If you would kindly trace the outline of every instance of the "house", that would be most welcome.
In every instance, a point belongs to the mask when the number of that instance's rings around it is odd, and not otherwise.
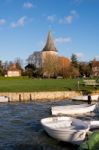
[[[21,70],[17,68],[16,64],[12,64],[7,71],[6,77],[17,77],[21,76]]]
[[[99,60],[98,62],[95,58],[92,63],[92,72],[93,76],[99,76]]]

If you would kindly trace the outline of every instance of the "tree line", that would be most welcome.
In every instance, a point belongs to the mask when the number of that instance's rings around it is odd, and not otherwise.
[[[38,59],[42,57],[36,58],[39,56],[36,56],[35,51],[33,54],[28,57],[27,62],[28,63],[25,67],[26,74],[31,77],[35,77],[50,78],[67,78],[84,77],[88,77],[92,76],[92,62],[82,62],[78,61],[77,56],[74,54],[73,53],[70,59],[69,59],[65,57],[62,56],[62,57],[55,55],[46,54],[46,57],[42,59],[44,60]]]
[[[19,58],[18,58],[14,61],[7,61],[3,63],[0,60],[0,76],[4,76],[9,68],[14,62],[16,65],[17,69],[20,69],[21,71],[22,76],[28,76],[32,78],[40,78],[38,77],[45,78],[67,78],[84,77],[88,77],[92,76],[92,61],[90,62],[82,62],[78,61],[77,57],[74,53],[69,60],[68,58],[54,55],[46,54],[46,56],[42,61],[41,56],[34,52],[32,55],[30,55],[26,61],[26,64],[23,68],[23,61]]]

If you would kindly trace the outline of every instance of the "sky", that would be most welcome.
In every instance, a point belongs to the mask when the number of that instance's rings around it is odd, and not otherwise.
[[[55,45],[58,50],[58,54],[61,56],[68,57],[70,58],[72,54],[76,54],[78,60],[83,61],[90,61],[95,58],[99,60],[99,0],[0,0],[0,58],[3,62],[8,61],[13,61],[18,58],[22,59],[25,62],[28,57],[35,51],[41,51],[46,43],[48,32],[51,31],[53,39],[54,39]]]

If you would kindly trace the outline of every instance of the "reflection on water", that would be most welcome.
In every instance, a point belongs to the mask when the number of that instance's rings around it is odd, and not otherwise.
[[[79,102],[65,101],[61,101],[57,102],[45,102],[47,103],[42,102],[41,104],[41,102],[35,103],[37,102],[19,103],[0,103],[0,150],[76,150],[77,148],[78,147],[71,144],[65,142],[61,142],[54,139],[48,136],[44,131],[40,123],[40,119],[42,118],[51,116],[50,109],[52,105],[60,105],[77,103]],[[98,106],[97,109],[95,112],[83,116],[83,115],[77,118],[86,118],[88,121],[90,118],[99,119],[99,117]]]

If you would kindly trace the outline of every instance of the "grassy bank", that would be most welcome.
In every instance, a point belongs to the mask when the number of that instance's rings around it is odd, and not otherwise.
[[[99,86],[95,87],[91,86],[87,86],[87,87],[83,85],[82,84],[82,79],[54,79],[36,79],[24,78],[20,77],[22,78],[0,78],[0,92],[25,92],[42,91],[65,91],[76,90],[76,91],[80,90],[87,91],[85,90],[89,91],[97,89],[99,89]],[[78,87],[78,80],[80,84]]]

